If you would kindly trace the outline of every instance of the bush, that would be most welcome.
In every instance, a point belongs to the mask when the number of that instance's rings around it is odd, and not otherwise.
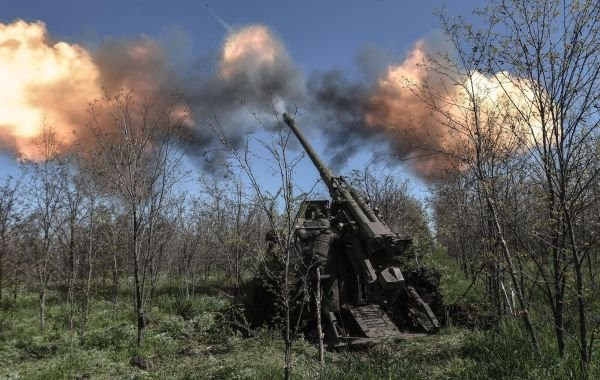
[[[160,321],[158,325],[158,331],[161,333],[165,333],[171,337],[175,339],[184,338],[192,336],[193,332],[193,324],[184,320],[181,316],[170,316]]]
[[[209,312],[215,312],[221,310],[227,305],[227,301],[217,297],[203,295],[203,296],[190,297],[190,298],[179,296],[174,297],[165,295],[161,295],[157,300],[157,304],[160,309],[170,314],[174,314],[180,316],[185,320],[190,320],[201,314]]]
[[[20,355],[22,359],[29,359],[27,358],[39,359],[51,356],[55,354],[58,350],[58,346],[56,342],[52,341],[48,341],[42,337],[38,336],[30,337],[32,339],[20,339],[15,342],[15,348],[20,349]]]
[[[122,323],[120,324],[101,329],[91,330],[85,334],[82,340],[82,344],[84,347],[100,349],[107,349],[116,350],[125,348],[131,345],[135,341],[136,335],[136,329],[134,325],[130,323]]]

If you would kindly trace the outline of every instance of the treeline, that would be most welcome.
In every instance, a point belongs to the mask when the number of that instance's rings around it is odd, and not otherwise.
[[[578,357],[581,368],[586,369],[595,356],[594,351],[600,329],[599,276],[600,188],[600,112],[600,7],[597,2],[585,1],[496,1],[479,13],[482,28],[442,15],[442,24],[455,50],[454,58],[440,59],[431,65],[460,90],[445,98],[460,109],[450,111],[438,102],[440,94],[425,88],[419,90],[433,113],[459,137],[459,144],[448,144],[445,154],[452,159],[454,170],[449,170],[447,177],[433,187],[433,208],[439,241],[473,281],[483,281],[492,309],[499,319],[508,316],[518,318],[529,336],[532,350],[539,355],[543,354],[540,336],[550,331],[555,343],[554,348],[560,356],[568,354]],[[494,80],[495,87],[482,87],[483,74]]]
[[[263,215],[247,186],[239,177],[226,177],[186,171],[182,162],[185,152],[182,136],[187,116],[178,111],[180,104],[137,104],[132,93],[121,93],[97,102],[91,108],[92,120],[86,128],[94,134],[65,152],[56,139],[51,126],[44,126],[44,134],[36,143],[36,153],[32,159],[21,159],[19,177],[5,179],[0,190],[0,298],[18,299],[20,292],[35,290],[39,297],[39,322],[41,331],[46,328],[47,298],[50,291],[58,291],[67,303],[69,325],[72,330],[84,332],[92,298],[98,296],[99,289],[117,305],[124,286],[132,291],[138,330],[137,345],[142,344],[144,331],[149,319],[146,308],[161,281],[168,281],[184,297],[194,296],[200,281],[216,274],[222,275],[234,287],[239,287],[245,274],[252,270],[265,248],[264,238],[268,228]],[[114,117],[109,124],[101,118]]]

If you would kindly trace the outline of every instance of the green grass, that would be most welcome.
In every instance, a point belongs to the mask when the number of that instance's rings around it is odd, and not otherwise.
[[[34,292],[23,292],[16,302],[4,301],[0,310],[0,379],[71,379],[82,378],[105,379],[275,379],[283,377],[283,344],[277,332],[264,329],[255,331],[246,339],[222,323],[221,313],[228,308],[229,299],[213,289],[219,282],[211,280],[202,291],[189,299],[178,296],[178,290],[164,283],[148,308],[151,319],[143,346],[138,349],[134,343],[136,335],[131,293],[124,288],[116,308],[99,290],[91,306],[91,314],[84,334],[71,333],[68,328],[65,305],[60,294],[55,291],[49,299],[47,332],[41,333],[38,324],[37,298]],[[517,321],[507,321],[491,331],[478,331],[455,327],[442,329],[437,335],[400,342],[390,341],[360,352],[326,352],[326,368],[321,370],[317,362],[317,347],[300,338],[294,346],[294,377],[304,379],[392,379],[399,378],[422,379],[548,379],[578,378],[576,354],[569,351],[564,359],[556,358],[551,330],[539,332],[544,355],[543,359],[535,358],[529,349],[529,343]],[[442,286],[445,296],[451,300],[462,295],[469,284],[451,259],[436,255],[433,259],[443,274]],[[465,301],[485,307],[483,292],[475,286]],[[142,355],[151,365],[147,371],[128,364],[134,355]],[[599,378],[600,371],[596,355],[590,371],[590,378]]]
[[[451,257],[442,252],[434,252],[428,264],[436,268],[442,275],[440,280],[442,292],[444,297],[445,303],[450,304],[458,302],[463,304],[467,303],[484,307],[488,306],[486,297],[483,288],[477,284],[471,285],[471,279],[466,278],[459,267],[454,258]]]

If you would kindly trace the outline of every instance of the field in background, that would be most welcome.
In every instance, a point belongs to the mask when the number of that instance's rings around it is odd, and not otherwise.
[[[157,292],[150,308],[151,320],[143,347],[138,350],[135,346],[135,317],[130,294],[123,291],[116,306],[97,288],[86,331],[81,335],[70,331],[64,294],[55,291],[50,298],[47,331],[41,334],[38,325],[37,294],[27,291],[19,293],[16,301],[5,299],[2,304],[0,319],[0,379],[104,379],[125,378],[256,379],[283,378],[283,344],[277,331],[264,329],[253,331],[250,337],[243,337],[223,323],[223,311],[227,309],[231,299],[218,287],[223,285],[222,278],[204,282],[201,293],[187,299],[180,294],[177,288],[165,283]],[[487,332],[448,326],[435,336],[406,341],[381,344],[364,352],[327,352],[325,370],[319,368],[317,347],[301,338],[294,347],[294,378],[354,379],[405,378],[413,379],[482,378],[547,379],[577,377],[575,370],[576,357],[559,360],[555,357],[551,331],[540,333],[546,357],[540,360],[534,358],[525,335],[515,323],[509,321]],[[452,301],[461,296],[469,285],[451,259],[439,254],[435,259],[436,266],[443,272],[443,287],[446,299]],[[475,286],[467,295],[465,302],[476,303],[485,308],[479,287]],[[145,370],[130,364],[131,357],[143,356],[148,366]],[[589,376],[600,375],[597,357]]]

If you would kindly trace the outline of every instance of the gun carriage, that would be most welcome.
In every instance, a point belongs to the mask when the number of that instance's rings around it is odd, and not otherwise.
[[[374,209],[342,177],[336,176],[321,160],[289,115],[283,114],[284,121],[296,136],[319,173],[323,182],[328,188],[331,199],[306,201],[301,205],[295,231],[298,249],[318,262],[321,275],[320,286],[322,290],[322,318],[326,342],[331,346],[343,346],[351,344],[360,344],[384,338],[403,338],[435,332],[441,325],[428,304],[419,293],[429,293],[427,299],[441,300],[437,287],[440,276],[433,274],[433,280],[421,278],[425,272],[411,270],[408,274],[404,273],[407,252],[412,243],[411,238],[401,236],[391,230]]]

